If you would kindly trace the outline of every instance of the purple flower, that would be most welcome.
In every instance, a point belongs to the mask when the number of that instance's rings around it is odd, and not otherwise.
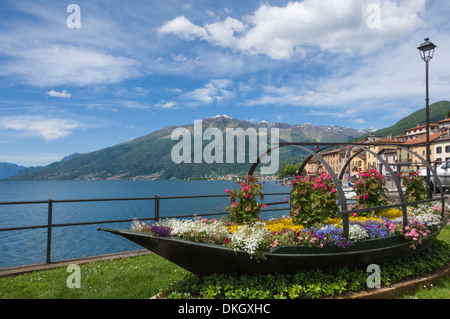
[[[149,231],[152,235],[160,237],[167,237],[171,235],[171,231],[170,227],[165,226],[153,225],[149,225]]]

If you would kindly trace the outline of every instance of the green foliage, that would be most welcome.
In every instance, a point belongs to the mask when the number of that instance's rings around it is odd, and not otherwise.
[[[250,223],[259,220],[260,211],[263,205],[257,201],[258,196],[262,201],[264,198],[262,191],[262,185],[258,182],[258,178],[249,175],[247,175],[243,181],[237,181],[241,188],[242,189],[226,190],[230,196],[231,205],[225,208],[229,212],[229,216],[232,221],[239,225],[246,223]]]
[[[328,223],[327,217],[335,217],[336,213],[339,209],[337,205],[338,195],[333,181],[330,175],[324,173],[319,176],[315,176],[311,174],[307,174],[303,176],[298,176],[293,180],[293,184],[290,199],[291,208],[290,215],[295,224],[302,224],[307,227],[319,224],[324,224]]]
[[[310,299],[339,297],[349,293],[362,291],[367,289],[367,279],[369,274],[365,269],[357,268],[352,269],[345,267],[330,271],[313,270],[308,272],[293,274],[215,274],[201,278],[194,276],[190,276],[163,290],[161,295],[170,299],[186,298],[213,299]],[[381,265],[381,284],[386,287],[414,277],[421,276],[444,267],[450,263],[450,245],[440,240],[436,240],[429,248],[420,254],[403,260],[397,260]]]
[[[388,201],[385,177],[379,172],[375,169],[364,171],[359,171],[359,178],[356,180],[354,188],[357,207],[360,208],[367,208],[387,205]],[[374,212],[366,212],[362,213],[359,213],[359,215],[364,216],[372,216]]]
[[[408,202],[418,201],[423,200],[427,198],[426,189],[424,179],[420,176],[418,172],[411,170],[402,174],[401,175],[402,182],[405,189],[405,197]]]
[[[270,299],[331,298],[343,296],[348,293],[362,291],[367,289],[366,281],[369,274],[363,269],[351,269],[344,267],[329,272],[315,271],[293,274],[242,275],[229,274],[213,275],[200,278],[154,254],[144,256],[108,261],[97,262],[81,265],[81,289],[67,288],[66,281],[69,275],[65,267],[13,276],[0,277],[0,299],[146,299],[160,292],[162,297],[176,299],[201,298],[227,299],[235,298]],[[441,269],[450,264],[450,226],[446,226],[441,232],[437,241],[421,254],[401,260],[394,261],[381,265],[381,285],[388,286]],[[433,298],[448,298],[449,282],[447,278],[442,288],[432,295]],[[430,291],[425,291],[429,297]]]
[[[302,164],[300,162],[300,164],[293,165],[295,164],[287,164],[285,165],[281,168],[279,178],[281,178],[281,179],[287,176],[293,176],[297,175],[298,171],[300,168]]]

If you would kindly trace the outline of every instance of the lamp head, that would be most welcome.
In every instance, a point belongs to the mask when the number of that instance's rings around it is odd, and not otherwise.
[[[425,40],[417,49],[420,51],[421,57],[424,61],[428,61],[432,59],[434,54],[434,51],[437,46],[435,45],[430,41],[429,42],[429,38],[426,38]]]

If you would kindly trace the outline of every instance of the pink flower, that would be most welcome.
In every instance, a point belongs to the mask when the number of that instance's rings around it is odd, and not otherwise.
[[[333,189],[331,190],[333,193],[337,191],[336,190],[335,188],[331,188]]]

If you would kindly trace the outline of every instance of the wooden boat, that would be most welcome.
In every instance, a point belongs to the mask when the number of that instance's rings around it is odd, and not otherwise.
[[[208,275],[214,273],[296,273],[316,269],[326,270],[346,266],[350,268],[359,267],[366,267],[371,264],[380,264],[397,259],[404,258],[418,254],[430,246],[447,223],[443,223],[437,228],[415,249],[411,248],[412,241],[406,239],[402,236],[397,236],[356,242],[348,248],[344,248],[333,245],[328,245],[321,248],[302,246],[279,247],[264,254],[264,258],[255,258],[243,251],[237,251],[220,245],[194,242],[171,237],[156,237],[147,233],[123,229],[105,228],[99,228],[99,230],[112,233],[124,237],[187,270],[197,275]]]

